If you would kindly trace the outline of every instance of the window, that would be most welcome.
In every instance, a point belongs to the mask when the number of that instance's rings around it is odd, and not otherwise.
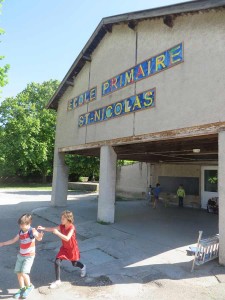
[[[204,173],[205,182],[204,183],[204,190],[208,192],[218,192],[218,171],[216,170],[205,170]]]

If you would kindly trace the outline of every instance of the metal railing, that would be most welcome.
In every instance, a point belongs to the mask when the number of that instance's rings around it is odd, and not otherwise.
[[[197,245],[195,252],[195,256],[193,262],[191,272],[194,270],[194,266],[197,265],[201,265],[218,257],[219,255],[219,236],[218,234],[214,236],[204,239],[202,239],[202,237],[203,231],[199,231],[199,235]]]

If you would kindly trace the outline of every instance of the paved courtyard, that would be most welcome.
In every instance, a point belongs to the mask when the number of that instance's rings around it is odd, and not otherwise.
[[[199,230],[203,230],[205,237],[218,233],[218,216],[204,211],[188,208],[181,209],[173,206],[164,208],[163,204],[155,210],[143,200],[135,201],[116,201],[116,219],[114,224],[108,225],[103,225],[96,222],[97,210],[97,198],[96,194],[69,192],[67,209],[73,210],[75,217],[75,222],[81,254],[81,260],[88,266],[88,274],[86,278],[82,279],[78,270],[67,263],[63,263],[62,278],[63,284],[58,290],[52,290],[48,288],[50,282],[54,281],[54,258],[61,243],[56,236],[46,233],[42,242],[37,243],[37,253],[31,275],[35,289],[32,295],[32,299],[111,299],[188,299],[204,300],[213,299],[225,299],[225,268],[219,265],[217,259],[197,268],[191,274],[192,256],[187,256],[186,251],[190,245],[196,243]],[[59,223],[61,211],[65,209],[51,207],[50,198],[50,192],[38,191],[6,190],[0,190],[0,241],[5,241],[18,233],[17,218],[25,212],[34,212],[33,225],[53,226]],[[18,246],[17,244],[0,248],[1,263],[0,284],[0,299],[10,299],[18,287],[17,279],[13,272]]]

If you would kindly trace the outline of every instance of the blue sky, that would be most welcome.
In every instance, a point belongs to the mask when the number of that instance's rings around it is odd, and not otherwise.
[[[28,83],[33,82],[41,83],[46,80],[55,79],[62,80],[80,52],[101,20],[102,18],[123,13],[180,3],[187,1],[177,0],[113,0],[109,1],[97,0],[10,0],[4,1],[0,18],[0,27],[5,30],[5,34],[0,37],[1,44],[0,55],[4,55],[5,59],[2,61],[1,66],[6,63],[10,63],[9,80],[9,84],[2,89],[0,101],[2,101],[7,97],[15,96],[25,88]]]

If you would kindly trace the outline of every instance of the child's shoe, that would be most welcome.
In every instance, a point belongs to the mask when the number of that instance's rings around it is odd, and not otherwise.
[[[61,280],[56,280],[55,282],[51,283],[50,288],[53,289],[58,288],[61,284]]]
[[[21,297],[22,299],[26,299],[29,294],[34,288],[33,284],[29,285],[31,286],[25,288],[25,290],[21,293]]]
[[[20,288],[13,296],[14,299],[19,299],[25,290],[27,288],[24,287],[22,288]]]
[[[86,276],[86,266],[85,264],[81,270],[81,275],[79,276],[84,277]]]

